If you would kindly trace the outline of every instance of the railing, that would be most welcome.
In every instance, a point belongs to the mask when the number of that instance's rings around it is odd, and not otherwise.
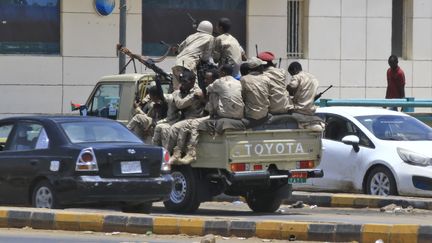
[[[316,105],[321,107],[338,106],[359,106],[382,107],[402,107],[404,112],[422,121],[432,127],[432,112],[422,112],[418,113],[413,111],[415,107],[432,107],[432,99],[416,99],[413,97],[406,97],[408,98],[396,99],[320,99],[314,102]]]

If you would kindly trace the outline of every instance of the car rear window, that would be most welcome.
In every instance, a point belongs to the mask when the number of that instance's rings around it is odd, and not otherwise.
[[[123,142],[142,143],[142,141],[131,132],[127,128],[120,124],[116,122],[103,122],[99,121],[97,122],[91,121],[87,122],[83,122],[72,122],[62,123],[61,126],[64,131],[69,139],[73,143],[98,142]]]

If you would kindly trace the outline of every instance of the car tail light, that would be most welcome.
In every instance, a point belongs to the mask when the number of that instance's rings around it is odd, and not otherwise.
[[[86,149],[82,149],[77,159],[76,164],[76,171],[98,171],[98,167],[96,157],[92,148],[84,148]]]
[[[163,147],[162,152],[162,156],[161,171],[166,172],[170,172],[171,170],[171,165],[169,152],[165,149]]]
[[[244,163],[231,163],[231,171],[237,172],[241,171],[245,171],[246,169],[246,164]]]
[[[297,169],[308,169],[315,168],[315,164],[313,160],[308,160],[304,161],[301,161],[297,162]]]

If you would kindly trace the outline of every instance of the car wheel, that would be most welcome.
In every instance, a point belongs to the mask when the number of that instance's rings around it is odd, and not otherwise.
[[[38,208],[51,208],[49,209],[59,208],[59,204],[58,204],[56,196],[56,192],[53,189],[52,185],[47,181],[40,181],[34,188],[32,194],[32,206]]]
[[[367,189],[366,187],[367,194],[374,195],[388,196],[389,195],[398,195],[397,191],[396,182],[392,173],[388,168],[384,167],[376,167],[369,173],[367,181]]]
[[[250,209],[258,213],[270,213],[274,212],[279,208],[282,203],[282,198],[278,196],[276,192],[272,192],[270,193],[262,191],[258,192],[249,192],[246,197],[246,201]]]
[[[197,193],[196,177],[194,172],[190,166],[182,166],[174,168],[171,174],[173,178],[173,186],[168,200],[164,202],[166,209],[171,212],[180,213],[190,213],[195,212],[198,208],[200,204]]]
[[[144,213],[148,214],[151,212],[152,206],[152,202],[144,202],[146,203],[133,204],[127,203],[123,205],[122,206],[122,210],[123,212],[140,213]]]

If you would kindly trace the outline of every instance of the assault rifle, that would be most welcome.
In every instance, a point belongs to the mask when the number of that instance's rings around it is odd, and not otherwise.
[[[318,100],[323,94],[331,88],[334,86],[332,85],[331,85],[323,91],[318,94],[314,97],[314,101]]]
[[[159,67],[156,65],[154,60],[150,58],[146,58],[146,59],[142,56],[138,54],[133,53],[128,49],[119,44],[117,44],[117,50],[121,52],[130,57],[130,58],[134,63],[135,64],[134,60],[136,59],[137,60],[143,64],[148,68],[152,70],[156,73],[156,76],[155,81],[159,91],[163,95],[163,91],[161,83],[161,78],[165,79],[166,80],[170,83],[170,87],[172,87],[172,79],[173,81],[172,75],[169,74],[164,71]],[[140,100],[140,95],[138,92],[136,95],[136,99]],[[159,58],[159,60],[163,60],[164,56],[163,58]]]

